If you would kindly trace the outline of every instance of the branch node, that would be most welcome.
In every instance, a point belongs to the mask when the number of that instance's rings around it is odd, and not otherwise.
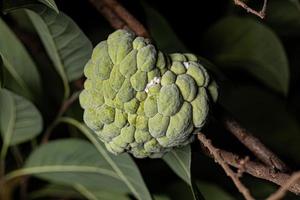
[[[247,200],[254,200],[249,191],[243,184],[239,179],[236,173],[231,169],[223,158],[220,152],[220,149],[217,148],[212,145],[211,140],[207,139],[205,135],[203,133],[199,132],[198,135],[198,139],[210,152],[210,153],[215,160],[224,170],[227,176],[229,176],[232,180],[239,191],[245,198]]]

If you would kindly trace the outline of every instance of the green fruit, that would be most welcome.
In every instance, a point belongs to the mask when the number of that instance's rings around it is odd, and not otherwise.
[[[141,158],[148,157],[157,158],[176,147],[186,145],[192,142],[195,136],[194,131],[202,128],[206,122],[209,111],[210,99],[216,101],[218,94],[218,88],[216,82],[210,78],[208,72],[198,61],[197,55],[176,53],[168,55],[160,51],[145,38],[137,37],[132,33],[125,30],[117,30],[108,37],[107,41],[100,42],[95,48],[91,58],[85,66],[84,73],[87,78],[84,85],[84,89],[80,95],[80,103],[84,111],[84,120],[87,126],[92,129],[105,144],[108,150],[115,154],[130,152],[136,157]]]

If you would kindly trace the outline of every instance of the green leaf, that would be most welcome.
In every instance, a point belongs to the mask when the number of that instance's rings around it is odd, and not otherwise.
[[[0,87],[1,89],[4,85],[4,66],[1,56],[0,57]]]
[[[233,17],[227,17],[222,19],[208,30],[203,39],[203,48],[212,56],[211,58],[217,65],[217,66],[223,70],[244,70],[271,88],[278,92],[285,94],[287,94],[289,85],[289,67],[286,55],[283,47],[277,36],[267,27],[257,21],[249,18]]]
[[[191,179],[191,188],[193,196],[194,199],[197,200],[205,200],[204,196],[203,195],[200,191],[197,185],[193,179]]]
[[[37,177],[54,183],[67,185],[72,187],[79,184],[87,188],[97,190],[95,189],[114,190],[120,192],[127,192],[128,190],[126,186],[106,161],[103,156],[100,155],[95,147],[87,141],[79,139],[61,139],[43,145],[36,149],[29,157],[26,161],[24,168],[10,173],[6,178],[9,179],[23,175],[33,175]]]
[[[37,0],[47,6],[53,10],[54,10],[58,15],[59,11],[56,4],[54,0]]]
[[[299,35],[300,31],[300,4],[298,0],[291,0],[287,1],[279,0],[273,0],[268,3],[268,11],[266,21],[278,34],[285,36],[295,36]]]
[[[168,196],[164,195],[154,195],[153,199],[154,197],[154,200],[171,200]]]
[[[64,185],[53,184],[49,184],[47,185],[41,189],[37,190],[34,191],[29,194],[30,199],[39,199],[47,197],[66,198],[78,198],[82,197],[79,192],[78,192],[72,187]]]
[[[115,191],[105,191],[97,189],[95,190],[87,188],[81,184],[77,185],[73,187],[63,185],[59,185],[51,184],[43,188],[30,194],[31,199],[39,199],[44,197],[69,198],[84,198],[89,199],[110,200],[129,200],[130,198],[123,194],[119,193]]]
[[[182,43],[165,18],[158,12],[153,8],[146,3],[142,2],[145,12],[147,18],[147,22],[151,35],[156,42],[159,49],[167,53],[182,52],[186,52],[186,48],[184,44]]]
[[[35,27],[45,47],[48,54],[61,78],[62,78],[65,90],[65,99],[69,94],[69,87],[68,82],[73,81],[81,77],[83,73],[83,69],[85,64],[91,56],[92,49],[92,45],[90,41],[75,23],[73,20],[61,12],[58,14],[48,8],[44,7],[36,7],[32,10],[26,10],[27,13]]]
[[[31,5],[35,5],[41,3],[47,6],[52,9],[56,12],[59,13],[59,12],[54,0],[16,0],[3,0],[3,2],[2,11],[5,13],[18,9],[30,6]]]
[[[204,198],[208,200],[232,200],[237,199],[232,197],[220,187],[214,184],[212,184],[205,182],[200,182],[196,181],[197,186],[200,188]],[[170,195],[171,199],[174,200],[183,200],[181,199],[188,200],[193,200],[194,198],[189,189],[187,185],[182,183],[183,182],[176,182],[171,184],[166,188],[166,189]]]
[[[12,0],[3,0],[2,5],[2,12],[6,13],[5,14],[16,9],[18,9],[28,5],[32,5],[37,2],[34,0],[20,0],[16,1]]]
[[[0,56],[2,59],[4,67],[4,72],[6,79],[6,87],[23,96],[29,99],[33,100],[35,97],[40,95],[42,90],[40,77],[36,67],[33,61],[23,45],[22,44],[1,18],[0,19]]]
[[[296,161],[300,161],[299,155],[300,149],[299,143],[300,139],[300,128],[299,124],[293,115],[288,110],[286,106],[286,102],[270,92],[261,89],[253,86],[240,86],[228,91],[224,91],[224,95],[219,102],[239,120],[243,126],[251,131],[265,144],[276,153],[277,152],[290,158],[292,158]]]
[[[202,192],[204,197],[208,200],[215,200],[213,199],[222,200],[233,200],[235,199],[226,192],[223,189],[216,185],[211,183],[199,181],[197,181],[197,185],[198,185]]]
[[[173,171],[188,184],[191,185],[191,176],[190,172],[191,166],[191,150],[190,145],[188,145],[182,148],[177,148],[164,155],[162,159],[166,162]]]
[[[177,148],[173,150],[168,153],[162,158],[177,175],[187,183],[190,187],[192,193],[195,200],[202,200],[204,199],[201,193],[198,189],[196,184],[194,182],[191,177],[191,149],[190,144],[186,146],[181,148]]]
[[[127,196],[113,192],[102,191],[98,189],[90,190],[92,189],[87,188],[81,184],[76,184],[74,187],[81,195],[88,199],[95,200],[117,200],[115,199],[122,200],[129,200],[131,199]]]
[[[114,171],[127,186],[135,197],[142,200],[150,200],[152,199],[150,194],[137,167],[133,160],[128,154],[124,154],[116,156],[108,152],[101,141],[97,137],[94,133],[83,124],[71,118],[63,118],[59,121],[70,124],[76,127],[94,144],[98,151],[98,154],[102,156],[109,164]]]
[[[3,141],[3,144],[1,152],[1,157],[4,158],[6,154],[8,147],[12,145],[16,145],[29,140],[37,136],[41,132],[42,128],[42,119],[41,115],[35,106],[31,102],[24,98],[20,96],[13,93],[6,89],[0,89],[0,130]]]

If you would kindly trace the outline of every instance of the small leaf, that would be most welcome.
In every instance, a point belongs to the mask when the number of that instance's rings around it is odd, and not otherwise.
[[[47,6],[52,9],[56,12],[59,13],[59,12],[54,0],[16,0],[18,1],[12,0],[3,0],[2,12],[7,13],[14,10],[22,8],[41,3]]]
[[[4,68],[2,68],[6,79],[6,87],[19,94],[29,99],[33,100],[35,97],[40,95],[42,90],[40,77],[36,67],[33,61],[23,45],[22,44],[1,18],[0,19],[0,56],[2,59]]]
[[[0,89],[0,130],[3,141],[2,152],[2,157],[4,157],[6,153],[8,147],[12,145],[16,145],[29,140],[37,136],[41,132],[42,128],[42,119],[41,115],[35,106],[31,102],[24,98],[20,96],[13,93],[6,89]]]
[[[98,151],[98,154],[102,156],[109,164],[114,171],[127,186],[135,197],[141,200],[150,200],[152,199],[150,194],[137,167],[133,160],[129,155],[125,153],[121,155],[116,156],[108,152],[101,141],[97,138],[95,134],[83,124],[71,118],[63,118],[59,121],[70,124],[76,127],[94,144]]]
[[[59,185],[51,184],[43,188],[30,194],[31,199],[39,199],[43,197],[70,198],[82,198],[91,199],[112,200],[128,200],[131,199],[124,194],[114,191],[105,191],[97,189],[95,190],[87,188],[81,184],[76,185],[72,187],[63,185]]]
[[[52,9],[57,13],[59,13],[59,11],[56,4],[54,0],[37,0],[40,2]]]
[[[6,13],[5,14],[16,9],[18,9],[28,5],[32,5],[37,2],[34,0],[17,0],[19,1],[11,0],[3,0],[2,5],[2,12]]]
[[[26,10],[27,13],[35,27],[45,47],[48,54],[61,78],[62,78],[65,90],[65,97],[69,96],[69,89],[68,82],[73,81],[81,77],[83,73],[83,69],[85,64],[91,56],[92,49],[92,45],[90,41],[84,34],[71,18],[70,18],[61,12],[58,14],[48,8],[40,6],[41,7],[34,7],[33,10]]]
[[[101,189],[114,190],[120,192],[127,192],[128,190],[126,186],[102,156],[98,153],[96,148],[88,142],[80,139],[61,139],[43,145],[36,149],[29,157],[26,161],[24,168],[13,172],[7,175],[8,179],[23,175],[33,175],[39,178],[52,182],[69,186],[73,186],[76,184],[80,184],[90,189]]]
[[[180,40],[167,21],[162,15],[153,8],[146,3],[142,2],[145,12],[147,19],[147,24],[148,24],[151,35],[153,38],[157,43],[159,49],[167,53],[182,52],[186,52],[186,48],[185,46]]]
[[[287,95],[289,84],[289,68],[287,58],[283,46],[278,38],[269,28],[258,22],[250,18],[232,17],[228,17],[222,19],[208,30],[203,39],[203,47],[205,51],[212,55],[211,59],[223,70],[233,69],[236,70],[244,70],[246,71],[276,91]]]
[[[181,178],[188,184],[191,185],[191,176],[190,172],[191,164],[191,150],[190,145],[188,145],[182,148],[178,148],[171,151],[164,156],[163,159],[176,174]]]
[[[166,154],[163,158],[163,159],[175,173],[187,183],[190,187],[192,193],[195,200],[203,200],[204,198],[194,182],[191,177],[191,149],[190,145],[187,145],[187,146],[180,148],[175,149]]]

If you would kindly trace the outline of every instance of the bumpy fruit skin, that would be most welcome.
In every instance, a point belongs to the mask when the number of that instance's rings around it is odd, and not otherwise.
[[[132,33],[124,30],[118,30],[108,36],[107,40],[101,42],[95,47],[91,58],[85,66],[84,73],[87,78],[84,85],[84,89],[80,95],[80,103],[84,111],[84,121],[98,136],[105,144],[109,151],[116,154],[126,151],[139,158],[150,157],[160,157],[175,147],[181,146],[191,143],[195,137],[193,133],[204,126],[209,110],[209,100],[217,98],[217,85],[209,76],[206,69],[202,66],[196,56],[192,54],[184,54],[176,53],[168,55],[161,52],[145,38],[137,37]]]

